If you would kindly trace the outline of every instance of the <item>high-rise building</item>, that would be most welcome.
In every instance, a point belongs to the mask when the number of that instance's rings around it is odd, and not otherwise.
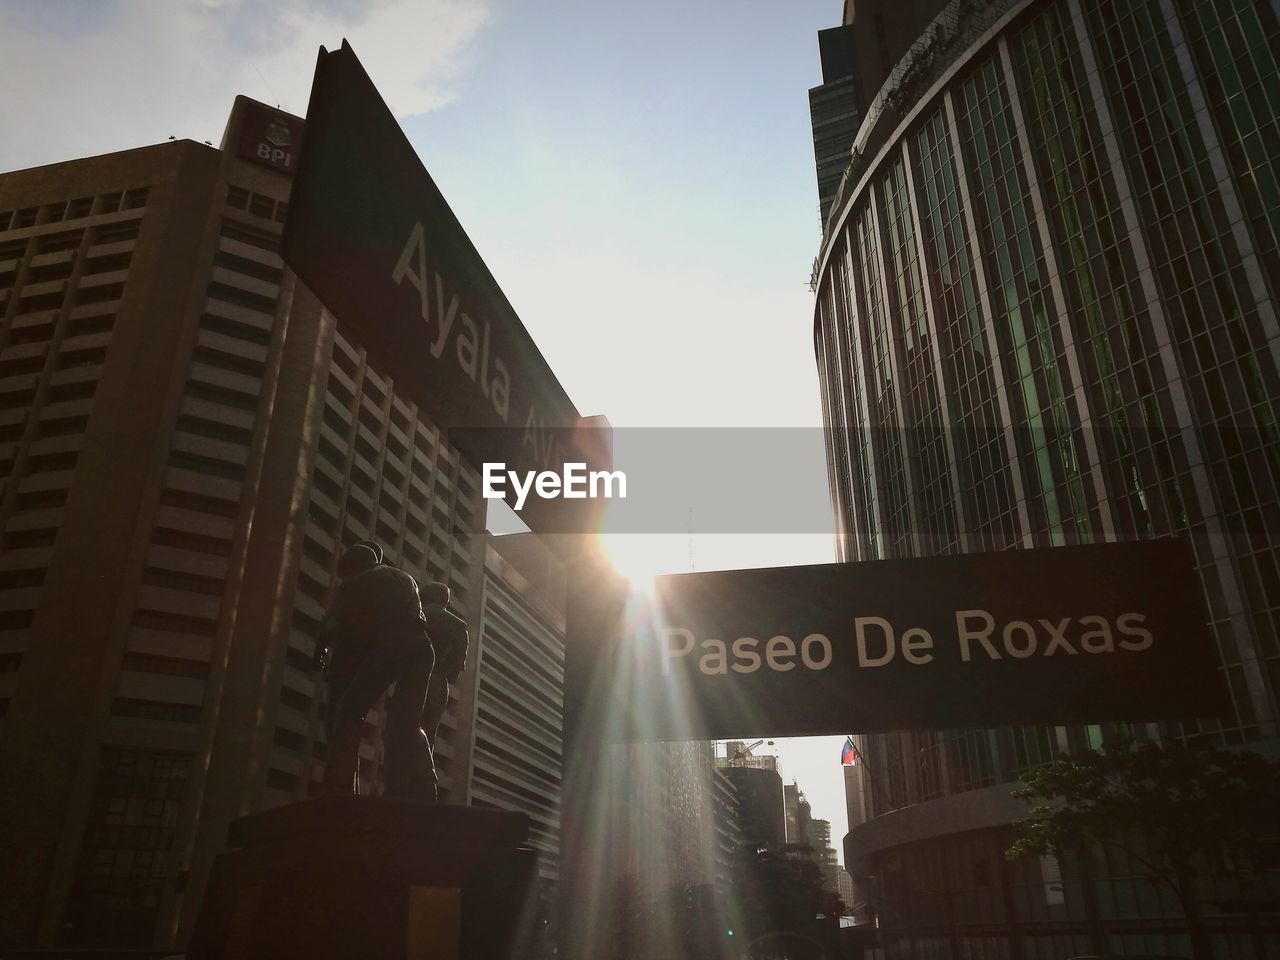
[[[469,776],[466,804],[524,811],[531,817],[530,843],[539,851],[541,876],[554,880],[559,846],[563,705],[565,615],[565,572],[561,561],[532,533],[488,538],[475,665],[469,677],[475,687],[461,696],[472,708],[470,751]]]
[[[444,581],[476,638],[485,565],[484,508],[477,471],[442,438],[412,384],[391,379],[384,360],[323,308],[282,263],[278,251],[302,121],[238,97],[221,148],[181,141],[0,175],[0,776],[10,788],[0,792],[0,945],[168,947],[185,943],[213,857],[223,849],[228,823],[242,814],[309,796],[324,770],[320,685],[311,665],[314,641],[342,549],[358,539],[374,538],[392,561],[422,580]],[[474,654],[443,718],[438,752],[441,798],[454,803],[506,787],[487,778],[503,759],[487,726],[471,768],[471,719],[490,723]],[[473,649],[498,650],[504,629],[533,628],[531,644],[551,648],[543,622],[498,623],[531,610],[523,597],[498,602],[507,584],[501,567],[485,581],[492,597],[490,626]],[[380,778],[378,738],[370,735],[361,751],[361,773],[375,788]],[[509,778],[517,785],[551,765],[540,760]],[[372,733],[383,721],[377,707],[368,718]],[[537,700],[538,719],[555,707]]]
[[[784,785],[784,809],[786,842],[791,843],[797,843],[802,842],[800,830],[799,812],[800,790],[797,782],[793,781],[793,783]]]
[[[719,840],[732,833],[732,826],[717,822],[719,803],[734,803],[717,787],[712,766],[714,744],[707,741],[624,743],[610,749],[608,779],[600,782],[612,806],[609,822],[611,854],[603,860],[618,891],[611,908],[624,914],[629,908],[621,899],[633,898],[639,910],[660,915],[672,898],[692,888],[711,888],[725,865],[719,851]],[[734,799],[741,803],[740,794],[734,793]]]
[[[1190,540],[1231,705],[1220,722],[932,731],[866,736],[850,802],[846,857],[859,900],[872,902],[886,946],[895,951],[971,949],[1061,957],[1120,949],[1120,925],[1126,951],[1186,953],[1177,904],[1165,893],[1137,893],[1124,863],[1005,861],[1013,821],[1026,807],[1010,798],[1010,781],[1063,750],[1096,746],[1115,733],[1275,750],[1278,718],[1280,579],[1279,291],[1280,25],[1274,5],[1213,0],[952,0],[916,35],[870,97],[850,167],[834,201],[818,263],[815,341],[828,436],[828,463],[842,559],[860,560],[1166,536]],[[1204,896],[1226,904],[1243,895],[1226,882]],[[1218,916],[1216,936],[1222,946],[1242,917]],[[1082,894],[1080,869],[1095,871],[1089,897]]]
[[[841,26],[819,32],[819,47],[822,71],[822,84],[809,90],[810,111],[819,197],[819,218],[824,224],[840,181],[851,158],[852,147],[860,124],[862,103],[857,73],[854,33],[852,26]]]
[[[832,894],[838,894],[839,890],[837,853],[831,845],[831,825],[829,821],[812,817],[811,805],[802,793],[798,793],[797,814],[798,838],[791,843],[807,848],[809,856],[820,872],[824,888]]]
[[[711,774],[713,809],[713,824],[715,835],[715,872],[713,882],[716,893],[723,898],[729,893],[736,881],[735,873],[740,855],[742,842],[742,817],[741,804],[734,786],[722,769],[712,767]]]
[[[715,766],[731,783],[738,798],[741,820],[741,838],[743,843],[778,851],[788,842],[785,792],[776,756],[768,755],[756,756],[751,754],[751,748],[738,741],[728,741],[727,756],[715,758]]]
[[[842,916],[852,916],[855,907],[853,882],[848,872],[841,867],[837,874],[838,891],[843,907]]]

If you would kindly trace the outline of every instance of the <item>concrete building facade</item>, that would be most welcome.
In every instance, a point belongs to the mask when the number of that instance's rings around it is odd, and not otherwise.
[[[472,732],[466,804],[524,811],[532,817],[530,843],[539,852],[541,877],[556,879],[559,845],[562,754],[565,614],[565,572],[559,559],[533,534],[516,534],[487,539],[480,622],[474,665],[468,676],[476,687],[464,695],[475,711],[467,726]]]
[[[841,867],[837,874],[838,891],[843,907],[842,916],[852,916],[854,908],[854,889],[852,879],[848,872]]]
[[[181,141],[0,175],[0,777],[22,789],[0,791],[4,860],[0,865],[0,946],[170,947],[185,944],[212,863],[235,816],[310,796],[323,775],[322,692],[310,659],[341,551],[356,539],[375,538],[392,561],[422,580],[446,581],[473,637],[471,659],[445,712],[437,752],[442,800],[498,803],[536,780],[538,842],[554,847],[553,756],[522,752],[523,767],[501,754],[496,731],[502,697],[537,697],[537,721],[555,724],[557,621],[519,586],[502,557],[487,563],[480,479],[415,402],[413,385],[394,381],[356,335],[324,309],[279,259],[279,244],[302,121],[238,97],[221,148]],[[509,669],[513,631],[525,631],[545,676],[525,676],[519,694],[476,674],[477,659],[492,665],[495,679]],[[360,773],[374,791],[380,779],[380,706],[370,713]]]
[[[802,842],[799,815],[800,790],[797,781],[792,783],[784,785],[784,807],[786,840],[789,844]]]
[[[725,898],[731,890],[736,879],[736,870],[742,843],[742,817],[741,804],[735,788],[723,771],[712,766],[711,773],[713,809],[713,824],[715,835],[714,876],[713,883],[718,895]]]
[[[663,919],[684,896],[694,892],[701,898],[715,888],[717,879],[728,867],[720,846],[735,837],[735,825],[723,818],[741,802],[740,794],[717,783],[712,766],[714,745],[708,741],[622,743],[610,748],[606,771],[601,771],[600,789],[608,804],[607,832],[599,840],[611,852],[602,861],[602,880],[613,887],[603,901],[615,917],[647,917],[642,925],[652,925],[645,949],[662,954],[663,937],[674,935]]]
[[[738,798],[741,817],[741,835],[743,843],[778,851],[787,843],[784,790],[780,775],[772,769],[761,767],[724,766],[719,769],[732,785]]]
[[[854,74],[862,103],[867,104],[899,65],[906,52],[946,4],[945,0],[844,0],[842,21],[844,26],[851,29],[856,57]]]

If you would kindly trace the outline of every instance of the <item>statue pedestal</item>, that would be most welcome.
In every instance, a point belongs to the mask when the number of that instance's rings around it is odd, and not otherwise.
[[[543,921],[536,914],[536,854],[523,846],[528,837],[528,817],[519,813],[368,797],[323,797],[241,818],[230,825],[227,850],[214,863],[188,951],[189,960],[473,960],[515,960],[521,936]]]

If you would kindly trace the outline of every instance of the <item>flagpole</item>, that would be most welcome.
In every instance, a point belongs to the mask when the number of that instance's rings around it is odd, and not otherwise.
[[[847,735],[847,739],[853,746],[855,754],[855,765],[860,762],[864,769],[864,777],[870,788],[872,797],[873,805],[876,801],[877,778],[872,774],[865,754],[854,741],[852,735]],[[882,813],[889,812],[892,808],[892,804],[885,803],[885,809],[877,812]],[[879,800],[884,801],[886,798],[882,790]],[[874,818],[868,816],[868,820]]]

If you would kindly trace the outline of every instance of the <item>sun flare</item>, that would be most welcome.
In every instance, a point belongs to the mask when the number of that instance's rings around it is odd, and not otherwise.
[[[607,533],[601,535],[606,554],[616,570],[629,581],[634,590],[651,594],[655,578],[665,574],[686,572],[690,567],[688,536],[681,534]]]

